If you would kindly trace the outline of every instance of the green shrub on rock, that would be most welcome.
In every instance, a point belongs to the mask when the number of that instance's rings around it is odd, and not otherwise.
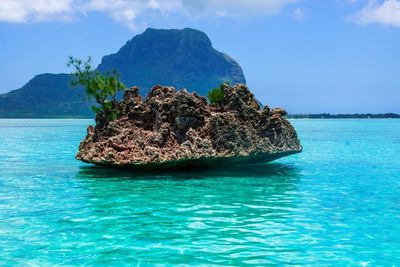
[[[224,83],[218,87],[213,89],[208,92],[208,99],[210,103],[214,105],[218,104],[223,100],[224,96],[223,86],[226,84]]]
[[[126,90],[124,84],[119,80],[119,76],[116,71],[101,73],[93,68],[91,64],[91,58],[84,62],[80,59],[69,57],[67,66],[74,68],[72,85],[76,86],[80,85],[84,87],[87,95],[88,99],[94,99],[98,105],[93,105],[92,110],[97,114],[101,114],[107,117],[108,120],[111,121],[117,118],[119,113],[119,104],[116,96],[118,91]]]

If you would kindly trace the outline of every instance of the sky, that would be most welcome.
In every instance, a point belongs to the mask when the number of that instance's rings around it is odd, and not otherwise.
[[[400,0],[196,0],[0,0],[0,94],[21,87],[39,73],[65,73],[70,71],[66,66],[67,57],[71,55],[83,58],[91,55],[97,65],[103,56],[114,53],[132,37],[143,32],[147,27],[168,29],[173,28],[181,29],[188,27],[202,30],[208,35],[216,49],[228,54],[241,65],[250,88],[261,102],[272,107],[283,107],[290,113],[370,113],[400,112]]]

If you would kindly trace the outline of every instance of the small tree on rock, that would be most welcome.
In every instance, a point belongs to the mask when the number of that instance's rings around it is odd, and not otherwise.
[[[220,86],[210,90],[208,93],[208,99],[211,104],[216,105],[220,104],[220,103],[223,99],[225,95],[223,89],[223,87],[227,84],[229,84],[226,81],[224,84],[223,82]]]
[[[67,66],[74,68],[72,85],[77,86],[82,85],[85,89],[88,99],[94,99],[97,104],[91,107],[94,112],[105,115],[109,121],[116,119],[118,117],[120,110],[119,104],[117,100],[117,93],[120,91],[125,90],[125,86],[119,79],[119,75],[115,70],[111,72],[101,73],[93,68],[90,56],[85,62],[80,59],[69,57]]]

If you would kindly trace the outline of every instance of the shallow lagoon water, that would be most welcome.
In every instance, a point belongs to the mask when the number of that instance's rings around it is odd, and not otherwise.
[[[179,172],[140,173],[92,167],[74,160],[74,154],[90,120],[0,120],[0,265],[115,265],[128,264],[138,266],[166,265],[171,266],[182,264],[211,266],[216,265],[254,265],[265,266],[272,265],[399,266],[400,260],[400,120],[292,120],[304,147],[303,153],[284,158],[268,164]]]

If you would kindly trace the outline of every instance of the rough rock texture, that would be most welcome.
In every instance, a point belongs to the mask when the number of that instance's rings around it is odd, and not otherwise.
[[[169,168],[199,165],[219,164],[256,163],[270,161],[280,157],[299,152],[302,148],[294,129],[283,116],[287,113],[282,109],[278,108],[270,110],[268,106],[261,108],[254,96],[244,84],[238,84],[234,86],[223,86],[224,98],[217,106],[209,105],[206,99],[194,93],[188,93],[185,89],[178,91],[172,87],[154,86],[145,99],[141,98],[137,87],[133,87],[125,92],[124,98],[120,104],[122,112],[120,118],[110,122],[106,122],[100,116],[96,120],[96,127],[89,126],[87,136],[81,143],[76,158],[85,162],[103,165],[125,167],[138,167],[143,168],[150,167]]]

